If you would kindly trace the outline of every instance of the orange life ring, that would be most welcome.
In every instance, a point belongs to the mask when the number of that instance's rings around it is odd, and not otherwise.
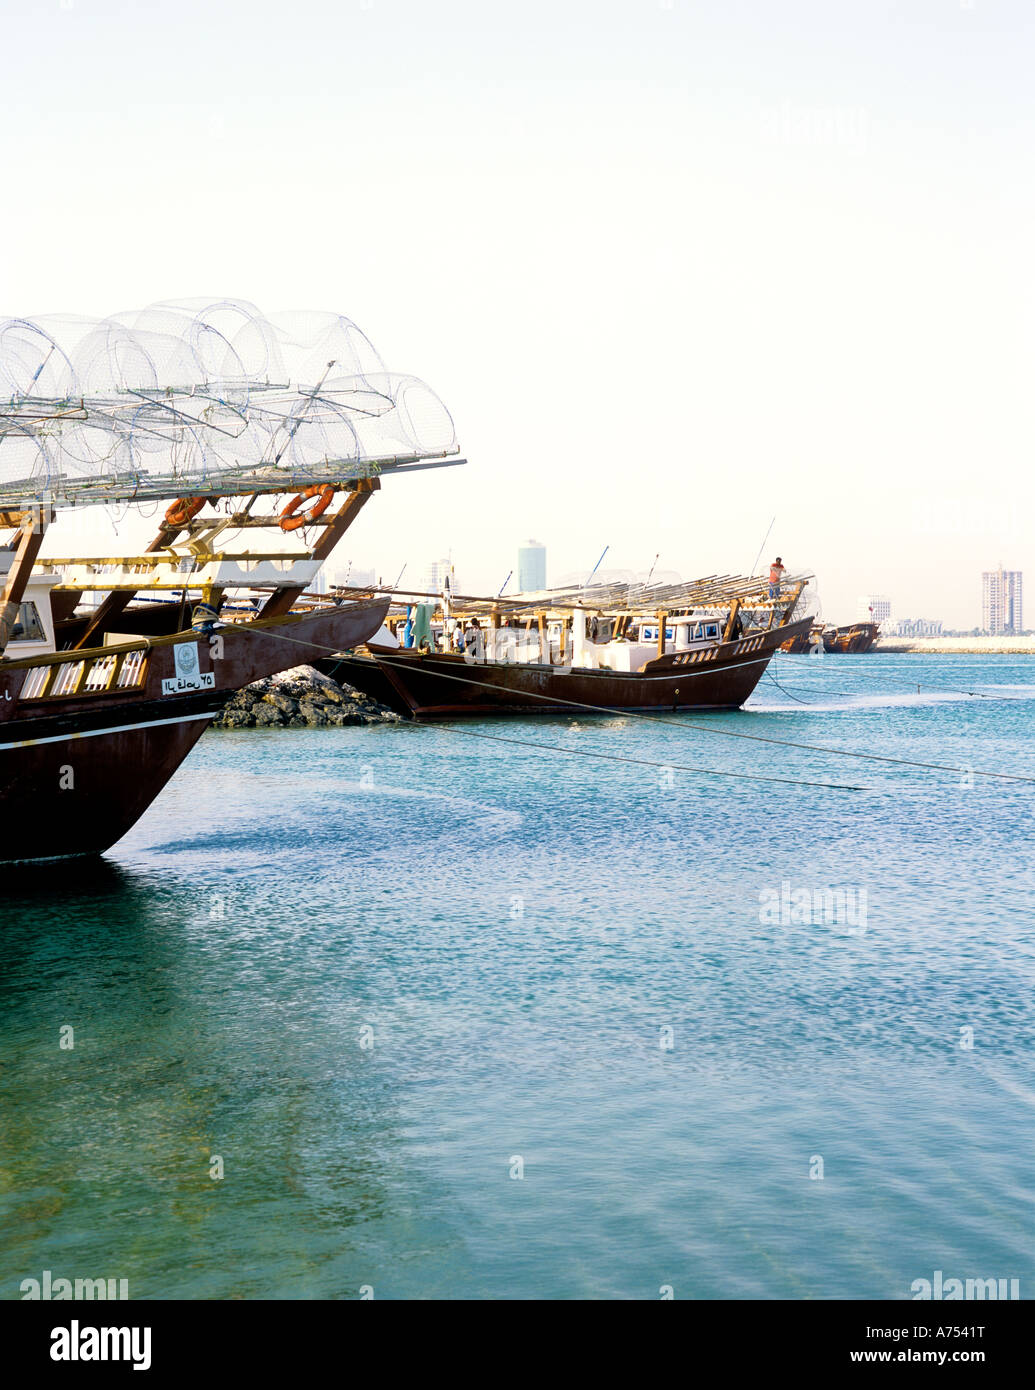
[[[177,528],[182,528],[200,512],[204,506],[206,500],[203,496],[192,498],[180,498],[170,505],[165,514],[165,521],[167,525]]]
[[[279,525],[284,532],[291,532],[322,516],[329,506],[336,490],[333,484],[311,485],[293,497],[282,511]],[[310,509],[298,515],[295,514],[306,498],[319,496],[319,501]]]

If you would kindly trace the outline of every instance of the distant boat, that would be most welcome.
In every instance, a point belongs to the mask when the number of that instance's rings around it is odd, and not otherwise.
[[[822,624],[813,623],[808,631],[799,634],[789,639],[781,644],[780,650],[787,653],[798,654],[812,651],[822,647],[822,641],[823,629]]]
[[[788,653],[795,654],[819,650],[829,653],[862,653],[871,649],[879,634],[879,624],[859,622],[848,626],[824,628],[822,624],[814,624],[809,632],[792,638],[781,645],[781,650]]]
[[[787,584],[782,596],[770,601],[765,584],[756,579],[724,578],[668,587],[663,591],[567,591],[465,602],[443,612],[423,650],[390,645],[381,635],[368,642],[365,651],[346,653],[314,663],[327,675],[361,690],[403,716],[418,720],[487,715],[567,714],[619,710],[724,710],[739,708],[752,693],[774,652],[788,639],[809,632],[813,619],[792,620],[806,577]],[[440,650],[457,619],[467,623],[465,651]]]
[[[823,650],[828,653],[850,653],[855,654],[868,652],[873,646],[879,634],[879,623],[869,622],[858,622],[847,626],[826,628],[822,633]]]

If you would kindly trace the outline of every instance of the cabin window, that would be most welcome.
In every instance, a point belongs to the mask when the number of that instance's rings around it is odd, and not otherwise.
[[[46,641],[46,634],[36,604],[32,602],[23,602],[19,606],[11,637],[11,642]]]
[[[710,638],[717,638],[719,635],[718,624],[714,623],[709,623],[706,627],[706,636]]]

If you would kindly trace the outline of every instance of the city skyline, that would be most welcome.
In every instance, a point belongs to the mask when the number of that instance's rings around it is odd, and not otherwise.
[[[516,558],[499,573],[494,584],[480,588],[460,581],[458,563],[452,550],[444,557],[419,561],[415,570],[422,578],[414,586],[430,593],[440,593],[444,574],[450,572],[454,592],[479,593],[486,596],[497,594],[505,583],[505,592],[531,591],[543,587],[554,587],[576,581],[575,576],[587,577],[592,569],[592,563],[581,568],[561,563],[546,570],[547,548],[539,542],[515,542],[510,553]],[[822,604],[824,620],[841,624],[854,620],[879,622],[889,635],[934,636],[944,628],[946,632],[993,632],[986,624],[982,595],[975,586],[984,581],[989,573],[1015,574],[1022,587],[1024,574],[1019,571],[976,571],[972,622],[952,623],[936,610],[924,612],[895,596],[879,593],[862,594],[856,598],[854,608],[830,612]],[[671,582],[696,577],[659,566],[656,561],[637,570],[606,565],[596,573],[598,578],[645,580],[652,571],[655,579]],[[543,553],[544,583],[521,583],[521,554],[531,545]],[[375,582],[375,568],[367,563],[354,568],[352,583]],[[377,577],[386,584],[394,582],[382,573]],[[334,574],[345,573],[345,567],[338,567]],[[817,585],[817,592],[822,598],[822,585]]]
[[[429,587],[431,564],[451,564],[463,581],[454,581],[454,588],[468,593],[495,594],[510,575],[508,589],[517,589],[517,556],[522,543],[518,533],[500,536],[494,565],[478,559],[479,550],[462,533],[455,544],[443,544],[436,560],[430,559],[426,537],[404,554],[395,543],[377,550],[367,534],[380,511],[378,504],[368,508],[355,531],[353,558],[337,562],[331,569],[332,583],[351,570],[350,583],[395,585],[400,575],[415,588]],[[835,573],[818,573],[813,585],[825,618],[836,623],[865,620],[859,603],[872,597],[888,599],[894,620],[940,622],[948,632],[985,631],[981,577],[990,571],[978,553],[972,572],[957,575],[964,596],[957,600],[919,583],[888,594],[883,590],[866,593],[865,584],[852,588]],[[60,537],[52,532],[44,539],[44,555],[93,546],[92,554],[108,554],[113,542],[143,548],[154,536],[154,520],[126,513],[116,518],[95,508],[64,514]],[[664,553],[635,556],[625,546],[608,547],[607,562],[599,573],[645,578],[654,566],[655,578],[664,573],[675,579],[690,579],[711,571],[707,566],[680,566]],[[548,585],[590,573],[603,546],[579,554],[562,540],[557,547],[542,543],[551,558]],[[399,485],[386,484],[386,514],[397,486],[400,504],[426,481],[419,474]],[[797,568],[786,547],[781,551],[769,541],[756,568],[761,573],[776,553],[781,553],[792,572]],[[1023,568],[1002,567],[1004,572],[1024,574]],[[443,540],[451,533],[442,527]]]

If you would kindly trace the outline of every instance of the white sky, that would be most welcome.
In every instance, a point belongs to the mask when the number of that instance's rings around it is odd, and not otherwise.
[[[1,314],[109,313],[165,298],[207,294],[248,298],[265,310],[326,307],[355,318],[393,369],[422,375],[450,406],[469,466],[386,483],[334,559],[417,580],[429,559],[451,550],[465,589],[498,589],[528,535],[546,542],[551,577],[592,565],[608,543],[607,566],[701,574],[749,567],[775,514],[765,556],[816,569],[826,618],[847,621],[864,591],[890,594],[897,615],[931,615],[965,628],[980,622],[980,570],[1002,563],[1035,574],[1031,406],[1035,6],[1018,0],[483,0],[364,0],[222,3],[187,0],[4,0],[1,101],[6,193],[0,225]],[[51,548],[111,550],[111,522],[62,524]]]

